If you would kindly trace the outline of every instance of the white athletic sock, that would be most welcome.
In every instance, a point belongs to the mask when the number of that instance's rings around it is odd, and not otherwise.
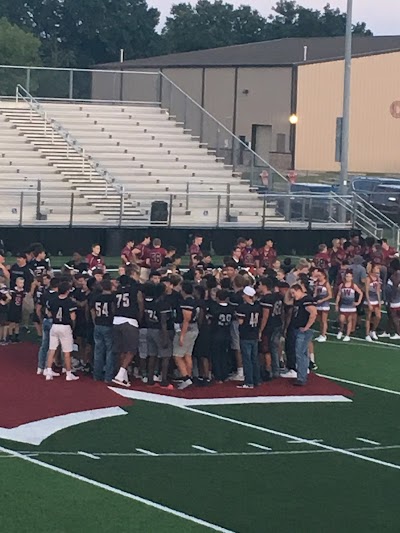
[[[122,381],[126,379],[127,377],[127,370],[122,367],[121,366],[117,374],[115,379]]]
[[[314,353],[310,353],[309,356],[309,357],[311,361],[311,362],[315,362],[315,357]]]
[[[244,372],[243,367],[238,367],[237,371],[237,375],[240,376],[244,376]]]

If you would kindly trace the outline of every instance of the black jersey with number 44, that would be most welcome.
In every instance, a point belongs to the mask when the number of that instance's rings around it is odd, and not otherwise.
[[[52,317],[53,321],[53,325],[67,325],[72,326],[71,313],[76,311],[77,308],[76,305],[70,297],[62,298],[58,296],[55,298],[53,298],[48,301],[47,305]]]
[[[261,307],[258,301],[252,304],[248,303],[244,303],[237,308],[236,314],[239,319],[243,321],[243,322],[239,327],[240,340],[257,340],[259,333],[259,328],[261,321]]]
[[[115,294],[101,294],[96,294],[91,304],[94,310],[95,320],[95,325],[100,326],[112,326],[113,322],[115,307]]]

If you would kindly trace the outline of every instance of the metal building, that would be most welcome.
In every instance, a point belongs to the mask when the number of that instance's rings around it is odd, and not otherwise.
[[[336,123],[342,112],[344,37],[327,38],[291,38],[162,56],[103,65],[102,68],[119,69],[122,75],[117,78],[92,77],[92,94],[94,98],[110,98],[110,92],[115,93],[116,99],[137,100],[138,85],[123,75],[125,71],[161,71],[237,136],[249,143],[257,153],[281,171],[293,168],[302,171],[339,171],[339,163],[335,161],[336,147]],[[350,171],[362,173],[400,173],[400,36],[386,36],[370,37],[356,36],[353,40],[352,97],[350,147]],[[289,118],[293,114],[298,115],[298,124],[290,124]],[[162,85],[153,91],[162,94]],[[143,80],[141,91],[148,91]]]

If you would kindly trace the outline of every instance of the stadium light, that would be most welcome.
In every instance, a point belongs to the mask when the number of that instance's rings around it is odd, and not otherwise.
[[[291,116],[290,114],[289,121],[291,125],[296,125],[298,122],[298,116],[296,114],[292,114]]]

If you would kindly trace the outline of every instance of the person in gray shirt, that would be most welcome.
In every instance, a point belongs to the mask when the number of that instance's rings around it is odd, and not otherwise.
[[[349,269],[353,271],[353,281],[359,288],[363,289],[367,277],[367,273],[365,268],[363,265],[364,259],[359,255],[354,257],[353,265],[349,265]]]

